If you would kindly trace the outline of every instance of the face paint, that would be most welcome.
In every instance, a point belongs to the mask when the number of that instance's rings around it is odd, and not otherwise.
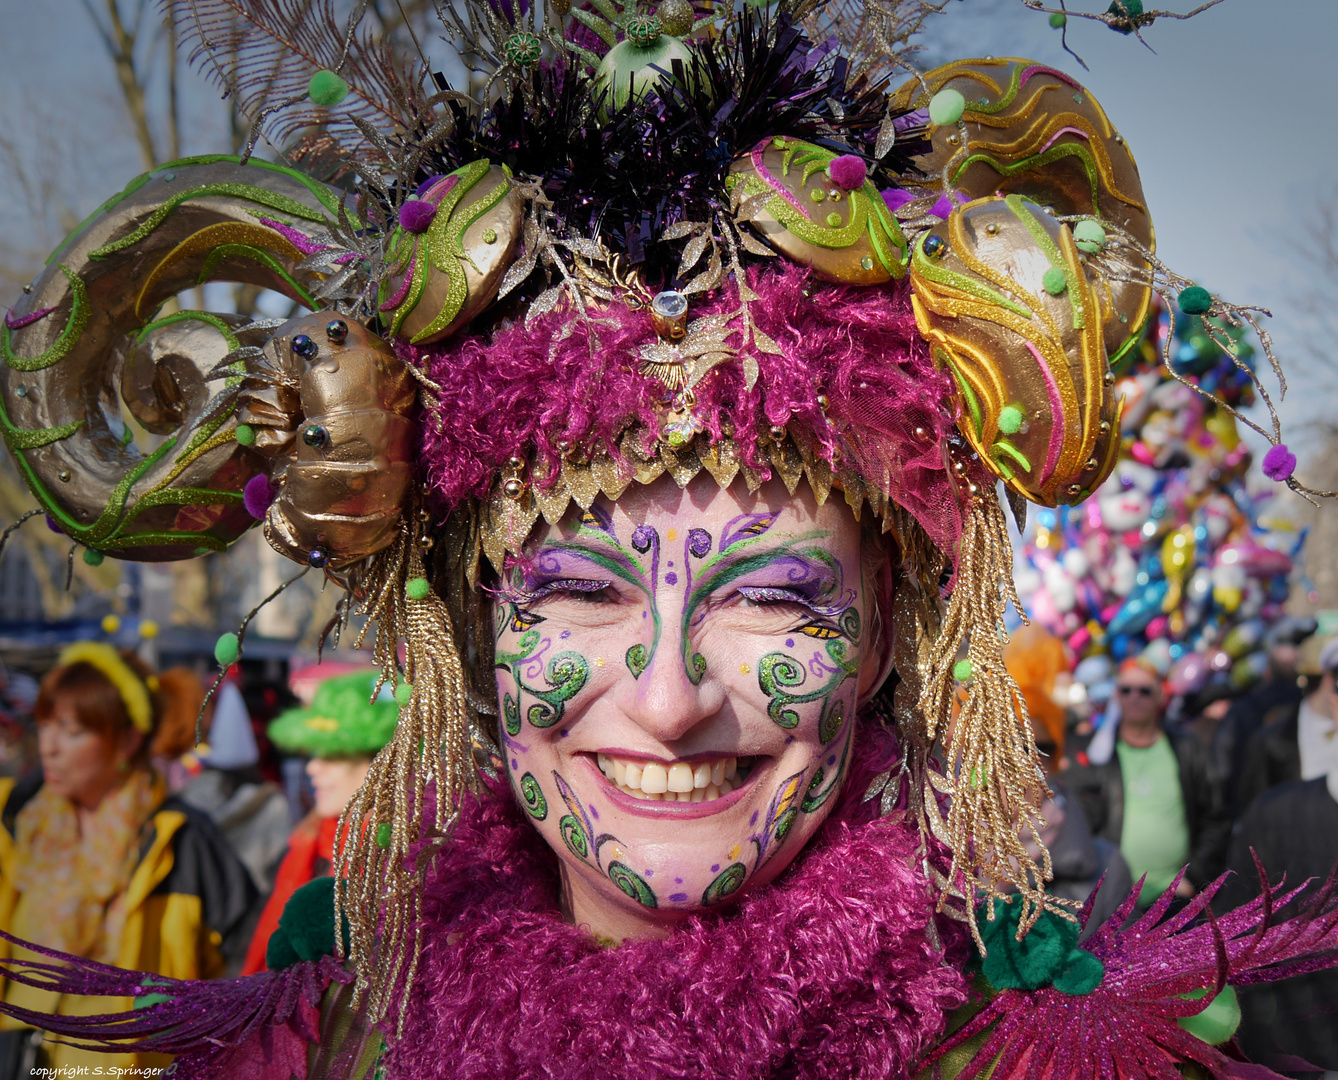
[[[645,936],[692,911],[728,901],[781,873],[824,819],[844,778],[851,744],[872,597],[861,578],[860,529],[843,504],[816,505],[806,488],[792,497],[776,482],[751,495],[696,482],[683,489],[665,481],[630,491],[615,507],[598,503],[576,520],[542,528],[499,585],[494,604],[495,652],[509,775],[518,798],[559,858],[573,918],[605,937]]]

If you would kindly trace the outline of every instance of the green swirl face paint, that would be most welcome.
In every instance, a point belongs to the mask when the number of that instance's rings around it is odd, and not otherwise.
[[[818,506],[806,489],[791,497],[778,482],[750,495],[695,482],[682,491],[670,482],[636,489],[615,506],[599,502],[556,526],[543,526],[494,590],[494,653],[502,742],[515,797],[559,858],[571,917],[616,940],[696,910],[724,905],[783,870],[828,813],[842,785],[855,735],[854,718],[870,641],[870,603],[861,530],[842,504]]]

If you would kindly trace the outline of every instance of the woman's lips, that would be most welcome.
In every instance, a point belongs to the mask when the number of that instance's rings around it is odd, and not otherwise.
[[[720,797],[693,802],[639,797],[624,793],[603,770],[594,755],[582,754],[593,777],[600,785],[601,793],[619,808],[635,815],[653,818],[683,820],[701,818],[726,811],[743,799],[763,770],[762,759],[756,759],[756,763],[746,778],[734,780],[739,785]]]

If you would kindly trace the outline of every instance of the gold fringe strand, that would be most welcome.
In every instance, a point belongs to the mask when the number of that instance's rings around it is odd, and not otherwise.
[[[1012,552],[1002,511],[996,498],[988,495],[973,501],[964,524],[954,586],[939,631],[917,656],[919,722],[928,746],[935,744],[940,722],[948,721],[945,772],[926,771],[925,778],[949,799],[946,822],[927,785],[914,785],[924,794],[918,810],[923,827],[950,848],[953,860],[946,876],[934,874],[943,891],[939,908],[943,909],[952,893],[967,899],[964,914],[979,947],[984,951],[975,916],[975,901],[1002,895],[1001,884],[1016,890],[1022,905],[1019,939],[1047,909],[1072,919],[1063,902],[1046,894],[1045,885],[1053,876],[1050,857],[1039,837],[1039,805],[1049,793],[1023,697],[1004,664],[1003,649],[1008,640],[1002,619],[1008,601],[1021,611],[1012,580]],[[951,720],[954,698],[960,698],[954,671],[964,642],[971,668],[957,717]],[[1030,857],[1019,834],[1025,827],[1041,850],[1040,866]],[[915,621],[925,641],[925,617],[909,611],[901,618]]]
[[[401,1004],[398,1027],[416,974],[420,950],[421,870],[410,858],[411,849],[427,840],[443,838],[456,818],[461,793],[479,790],[480,782],[473,763],[467,675],[447,605],[434,588],[417,600],[406,593],[408,582],[426,576],[422,551],[406,525],[394,545],[372,558],[360,584],[369,621],[376,620],[375,657],[383,672],[376,689],[399,683],[398,643],[405,641],[404,679],[413,688],[408,703],[402,707],[394,736],[373,761],[367,780],[340,820],[337,836],[347,839],[335,853],[336,917],[347,916],[350,929],[349,958],[358,974],[357,999],[364,999],[373,1022],[383,1019],[396,1000]],[[429,780],[434,784],[434,819],[428,831],[423,820]]]

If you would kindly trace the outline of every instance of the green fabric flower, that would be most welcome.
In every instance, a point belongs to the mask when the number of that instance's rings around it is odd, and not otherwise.
[[[1078,947],[1079,926],[1053,912],[1045,911],[1021,941],[1015,939],[1021,911],[1021,902],[995,905],[993,899],[978,910],[978,923],[987,954],[981,960],[983,974],[996,990],[1014,989],[1033,990],[1051,986],[1063,993],[1077,996],[1089,993],[1099,986],[1104,974],[1104,964],[1093,954]],[[994,907],[995,921],[988,920],[989,908]]]

